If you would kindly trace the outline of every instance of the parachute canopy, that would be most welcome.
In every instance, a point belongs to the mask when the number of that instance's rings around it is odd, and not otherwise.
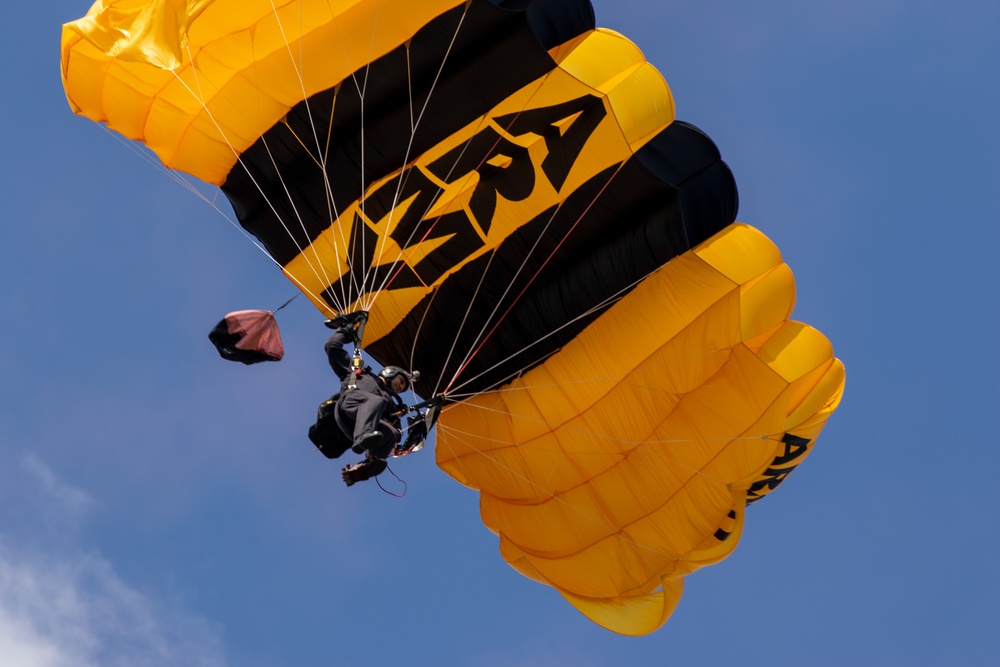
[[[62,31],[62,76],[72,109],[144,144],[167,166],[221,187],[241,224],[324,315],[369,310],[365,347],[381,363],[422,370],[421,386],[448,399],[437,424],[437,464],[456,480],[480,492],[482,521],[499,536],[501,554],[519,573],[550,586],[599,625],[627,635],[651,633],[668,618],[682,595],[684,576],[731,553],[742,532],[746,505],[773,491],[806,456],[843,393],[844,371],[823,334],[791,319],[795,281],[774,245],[757,230],[737,222],[736,182],[712,141],[695,126],[675,119],[673,99],[665,80],[626,37],[597,27],[588,0],[104,0]]]

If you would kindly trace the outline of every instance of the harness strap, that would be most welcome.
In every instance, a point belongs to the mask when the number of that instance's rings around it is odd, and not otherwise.
[[[360,347],[355,347],[354,354],[351,363],[351,378],[347,388],[351,390],[356,389],[357,380],[367,368],[363,368],[363,361]]]

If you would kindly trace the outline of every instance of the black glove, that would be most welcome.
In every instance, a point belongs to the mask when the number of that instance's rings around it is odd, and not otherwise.
[[[341,314],[332,319],[329,319],[324,322],[325,326],[332,329],[338,329],[350,327],[354,327],[366,321],[368,316],[368,311],[356,311],[348,314]]]
[[[364,481],[381,473],[386,469],[387,465],[386,461],[378,458],[370,458],[355,464],[347,466],[342,469],[342,478],[347,486],[352,486],[355,482]]]

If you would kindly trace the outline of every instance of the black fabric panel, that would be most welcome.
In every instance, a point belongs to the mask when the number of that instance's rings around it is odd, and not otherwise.
[[[723,219],[735,220],[738,208],[738,197],[734,178],[728,166],[722,160],[717,148],[702,131],[690,123],[674,121],[671,132],[662,134],[656,149],[640,151],[636,157],[663,181],[669,183],[685,182],[685,186],[681,192],[682,218],[685,222],[685,233],[700,240],[690,244],[693,246],[720,230],[711,227],[700,227],[707,221]],[[732,191],[732,197],[718,197],[716,193]]]
[[[417,391],[423,394],[443,390],[469,351],[476,349],[475,337],[485,327],[488,333],[500,317],[503,321],[484,342],[455,385],[461,393],[481,391],[509,381],[516,372],[537,365],[580,332],[612,304],[602,302],[622,296],[638,280],[735,221],[738,199],[735,181],[712,141],[695,127],[676,121],[645,146],[615,174],[612,168],[596,176],[570,196],[553,219],[553,211],[544,212],[503,242],[492,258],[485,256],[467,265],[446,280],[435,295],[425,298],[395,330],[367,349],[378,361],[398,363],[414,354],[414,367],[423,373]],[[471,302],[472,308],[463,331],[456,330]],[[610,346],[627,341],[627,322],[622,322],[622,340],[608,342]],[[460,339],[451,360],[446,362],[453,339]],[[480,293],[473,304],[472,296],[481,282]],[[531,346],[508,361],[508,355]],[[527,265],[517,273],[527,256]]]
[[[584,2],[561,0],[489,0],[495,5],[509,12],[524,12],[532,31],[546,50],[558,46],[595,27],[595,17],[592,5],[588,0]]]
[[[277,124],[243,154],[222,187],[243,226],[254,235],[280,264],[286,265],[374,181],[389,174],[478,117],[517,90],[551,70],[554,64],[546,51],[594,27],[594,15],[588,0],[472,0],[463,20],[463,6],[441,15],[416,33],[408,51],[402,46],[362,69],[336,89],[321,92],[289,111],[285,123]],[[412,85],[414,118],[420,113],[433,85],[434,89],[411,143],[410,88]],[[328,148],[326,180],[314,157],[317,153],[315,134],[324,152]],[[269,203],[261,196],[258,187],[269,194]],[[359,88],[364,85],[363,115]],[[433,84],[443,61],[444,66],[437,84]],[[446,60],[445,55],[454,36],[455,41]],[[332,206],[327,199],[328,186],[332,193]]]

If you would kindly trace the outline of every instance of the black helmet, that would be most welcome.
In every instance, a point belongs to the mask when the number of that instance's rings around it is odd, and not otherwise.
[[[402,375],[406,382],[405,390],[410,388],[412,384],[412,375],[398,366],[386,366],[380,371],[379,375],[384,381],[387,386],[391,387],[392,382],[395,377]]]

